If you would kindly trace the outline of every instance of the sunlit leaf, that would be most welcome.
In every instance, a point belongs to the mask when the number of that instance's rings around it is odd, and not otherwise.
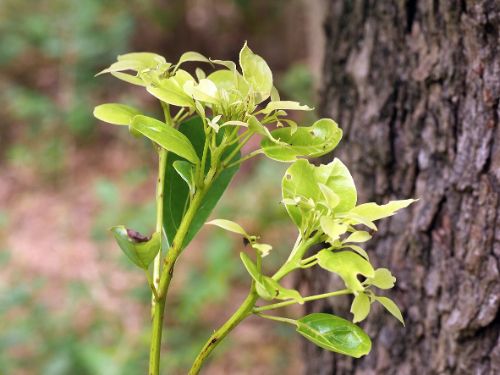
[[[303,298],[297,290],[285,288],[272,278],[266,276],[262,276],[258,282],[256,279],[256,290],[260,297],[264,299],[269,301],[274,299],[283,300],[293,300],[299,304],[303,304]]]
[[[130,106],[116,103],[107,103],[96,106],[93,113],[96,118],[100,120],[111,124],[120,125],[130,125],[134,117],[141,114],[140,111]]]
[[[382,304],[386,310],[390,313],[404,325],[405,325],[404,320],[404,319],[398,306],[390,299],[386,297],[380,296],[374,296],[375,300]]]
[[[318,346],[324,349],[357,358],[359,358],[369,353],[371,349],[371,340],[361,328],[350,322],[334,315],[322,313],[315,313],[303,317],[296,321],[297,327],[297,331],[306,338]]]
[[[329,238],[329,242],[333,242],[339,239],[340,236],[347,232],[348,228],[346,224],[327,216],[323,216],[320,220],[320,224],[323,231]]]
[[[353,208],[350,213],[356,214],[368,220],[373,221],[386,217],[393,216],[399,209],[405,208],[417,200],[411,199],[406,200],[392,201],[384,205],[379,205],[375,203],[365,203]]]
[[[318,185],[324,197],[329,209],[333,210],[334,209],[335,209],[340,202],[340,198],[334,191],[324,184],[320,183]]]
[[[357,254],[349,251],[332,252],[327,250],[322,250],[317,254],[318,264],[323,268],[331,272],[338,274],[343,280],[347,288],[355,292],[363,291],[364,287],[358,279],[357,276],[360,274],[368,278],[374,277],[374,270],[370,263],[365,259]]]
[[[371,302],[369,297],[365,293],[360,293],[355,296],[351,305],[350,312],[354,315],[353,322],[355,323],[363,321],[368,315],[370,311]]]
[[[268,244],[258,243],[252,243],[252,248],[253,248],[259,252],[262,257],[263,257],[267,256],[272,249],[272,246]]]
[[[210,60],[201,54],[197,52],[192,51],[188,51],[188,52],[183,53],[178,61],[174,70],[175,72],[183,63],[188,62],[205,62],[210,63]]]
[[[297,202],[310,199],[314,202],[323,202],[325,198],[319,186],[322,184],[327,187],[339,197],[340,201],[335,207],[334,212],[344,212],[349,210],[355,206],[357,197],[356,189],[350,173],[343,163],[337,159],[326,165],[314,166],[306,160],[300,159],[292,164],[287,170],[282,181],[282,195],[285,202]],[[296,204],[285,204],[287,211],[296,225],[300,228],[303,221],[304,209]]]
[[[341,247],[344,248],[349,248],[353,250],[364,258],[369,261],[369,257],[367,253],[364,249],[357,245],[352,244],[348,244]]]
[[[110,229],[114,236],[120,248],[130,260],[140,268],[147,269],[156,256],[160,249],[160,234],[156,232],[149,238],[143,236],[137,232],[127,229],[123,226],[115,226]]]
[[[346,238],[343,242],[346,243],[352,243],[352,242],[356,243],[360,243],[365,242],[372,238],[371,237],[371,236],[368,232],[364,231],[355,231]]]
[[[271,70],[263,58],[258,55],[253,53],[246,43],[245,43],[240,52],[239,61],[245,79],[251,86],[256,97],[256,102],[257,104],[263,101],[269,97],[273,86],[273,79]]]
[[[372,285],[381,289],[390,289],[394,287],[396,279],[388,269],[383,268],[376,269],[373,277],[368,279],[367,282]]]
[[[338,144],[342,136],[342,131],[334,121],[330,119],[320,119],[309,127],[298,127],[293,133],[291,128],[279,128],[271,132],[272,138],[281,141],[277,143],[268,138],[262,139],[261,146],[264,153],[271,159],[283,162],[291,162],[296,160],[300,157],[318,157],[326,154],[333,150]]]
[[[160,121],[150,117],[139,115],[134,117],[132,124],[132,128],[139,132],[159,145],[169,151],[178,155],[195,164],[199,163],[199,158],[190,141],[184,134]]]
[[[235,233],[240,234],[247,238],[250,237],[248,233],[237,223],[229,220],[221,219],[215,219],[213,220],[208,222],[205,224],[213,225],[217,226],[225,230]]]
[[[302,105],[298,102],[292,101],[270,101],[266,106],[261,112],[265,114],[268,114],[274,111],[281,110],[293,110],[310,111],[314,109],[306,105]]]

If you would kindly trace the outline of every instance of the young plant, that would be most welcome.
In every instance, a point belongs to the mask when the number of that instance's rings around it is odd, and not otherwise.
[[[197,374],[212,351],[240,322],[251,315],[290,324],[303,336],[324,349],[358,358],[370,352],[371,340],[356,323],[366,319],[372,303],[379,302],[403,324],[403,318],[396,304],[387,297],[379,296],[377,290],[393,288],[396,278],[385,268],[373,269],[368,253],[359,245],[371,239],[371,234],[362,227],[376,231],[375,221],[391,215],[410,204],[413,200],[394,201],[384,205],[369,203],[358,205],[355,185],[347,168],[338,158],[326,165],[315,166],[304,158],[319,157],[330,152],[338,145],[343,133],[334,120],[323,118],[308,126],[300,126],[287,116],[288,111],[307,111],[312,109],[293,101],[282,101],[273,83],[272,73],[264,59],[256,54],[245,44],[239,54],[239,69],[234,62],[209,59],[196,52],[185,52],[175,65],[159,55],[151,53],[132,53],[118,56],[118,60],[102,72],[143,88],[160,102],[164,115],[163,121],[147,116],[137,109],[123,104],[110,103],[97,106],[94,111],[96,118],[111,124],[127,126],[132,135],[150,138],[158,153],[159,162],[156,201],[156,230],[148,237],[121,225],[111,229],[121,249],[132,262],[144,271],[152,292],[152,307],[153,323],[150,351],[149,375],[159,375],[160,352],[166,301],[176,262],[203,224],[211,224],[242,236],[253,250],[253,257],[242,251],[239,256],[251,279],[248,296],[230,318],[210,336],[196,358],[189,373]],[[287,259],[273,275],[264,275],[262,262],[273,246],[259,241],[259,237],[248,233],[237,223],[222,218],[207,222],[208,217],[242,163],[261,154],[280,162],[291,163],[282,181],[282,202],[298,230],[296,242]],[[318,295],[302,296],[297,290],[284,288],[279,281],[293,271],[315,266],[320,267],[338,275],[346,285],[344,289]],[[336,315],[315,313],[297,319],[265,314],[285,306],[347,294],[354,296],[351,308],[353,323]],[[242,147],[254,136],[261,137],[260,149],[241,155]],[[181,68],[187,62],[204,63],[210,70],[209,74],[197,67],[194,76]],[[316,244],[323,244],[322,250],[306,257],[306,252]],[[364,282],[357,279],[362,274]]]

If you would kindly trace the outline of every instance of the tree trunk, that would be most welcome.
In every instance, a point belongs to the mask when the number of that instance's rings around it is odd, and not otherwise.
[[[398,278],[397,286],[386,294],[399,303],[406,321],[406,328],[380,309],[376,309],[362,325],[373,340],[372,353],[358,361],[306,345],[307,374],[500,374],[499,308],[500,300],[499,262],[500,258],[500,0],[462,1],[331,0],[325,27],[327,39],[324,70],[322,115],[335,118],[344,130],[343,146],[335,153],[351,170],[360,194],[360,202],[373,201],[381,203],[390,199],[421,198],[412,208],[380,223],[379,230],[367,249],[376,267],[389,267]],[[313,294],[331,290],[333,281],[326,273],[317,271],[305,273],[305,283]],[[306,306],[309,311],[330,311],[349,318],[349,299]]]

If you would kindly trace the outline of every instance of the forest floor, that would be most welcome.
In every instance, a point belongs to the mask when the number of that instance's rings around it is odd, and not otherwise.
[[[145,162],[124,143],[112,141],[107,144],[70,149],[64,167],[64,172],[52,177],[40,173],[28,166],[3,165],[0,183],[0,249],[2,256],[0,279],[0,292],[15,291],[27,285],[26,298],[10,306],[3,306],[4,313],[0,329],[7,333],[13,326],[32,325],[25,328],[39,334],[42,341],[49,340],[54,351],[63,349],[68,333],[78,341],[92,335],[88,345],[114,345],[114,341],[128,341],[129,350],[138,350],[132,343],[147,346],[148,311],[147,290],[141,289],[142,300],[133,296],[138,287],[145,284],[142,273],[124,263],[118,248],[106,233],[107,228],[121,220],[133,220],[135,214],[142,215],[145,228],[151,225],[152,208],[150,202],[154,194],[154,172],[146,172],[154,167],[154,161],[144,153]],[[233,332],[229,345],[225,345],[215,356],[206,369],[206,374],[300,374],[302,370],[300,358],[300,343],[295,334],[282,327],[262,319],[250,318]],[[247,274],[236,273],[236,280],[222,279],[232,285],[223,287],[223,295],[218,297],[218,301],[201,306],[203,310],[194,317],[202,317],[206,332],[220,325],[244,297],[248,283]],[[2,359],[8,362],[32,357],[32,365],[23,364],[17,369],[14,364],[12,375],[38,374],[37,364],[46,366],[43,358],[57,353],[45,353],[28,341],[21,341],[7,346]],[[179,278],[173,283],[172,302],[180,301],[187,292],[183,287],[192,267],[201,268],[199,252],[208,234],[203,233],[203,239],[193,243],[185,254],[186,262],[175,270]],[[37,314],[41,305],[44,312],[33,323],[19,316]],[[62,332],[51,332],[49,328],[55,320],[64,327]],[[96,327],[109,325],[110,320],[118,329],[110,331]],[[171,370],[181,374],[182,362]],[[202,342],[187,342],[190,347],[199,347]],[[237,260],[239,251],[232,251],[230,256]],[[131,175],[129,171],[143,171],[135,173],[140,177]]]

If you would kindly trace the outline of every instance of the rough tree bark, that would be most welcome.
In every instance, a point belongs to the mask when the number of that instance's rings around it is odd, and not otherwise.
[[[306,374],[500,374],[499,308],[500,300],[500,105],[500,0],[462,1],[331,0],[325,27],[327,37],[322,98],[322,114],[336,119],[345,132],[342,148],[336,153],[351,169],[360,193],[360,201],[374,200],[380,203],[397,198],[419,197],[420,201],[411,209],[383,222],[368,250],[377,266],[388,266],[398,278],[397,287],[388,293],[401,306],[406,322],[406,329],[379,309],[362,324],[373,339],[372,354],[360,360],[354,360],[320,350],[306,344]],[[305,284],[315,293],[330,289],[335,281],[328,274],[306,273]],[[346,317],[350,316],[348,299],[331,306],[327,303],[308,305],[309,311],[332,311]]]

